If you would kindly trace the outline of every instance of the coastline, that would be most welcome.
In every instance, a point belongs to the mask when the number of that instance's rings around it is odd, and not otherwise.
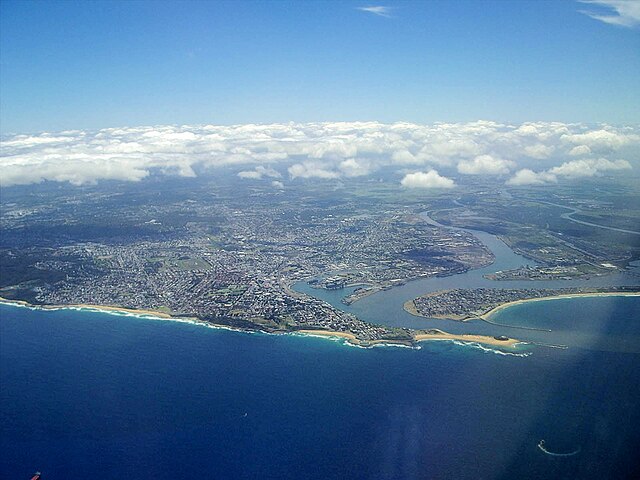
[[[322,330],[305,329],[301,330],[292,331],[291,333],[296,333],[303,334],[307,336],[314,336],[325,337],[329,336],[342,338],[354,341],[359,341],[355,335],[351,333],[347,332],[340,332],[328,330]]]
[[[507,302],[497,306],[485,312],[476,318],[484,320],[489,320],[492,316],[501,311],[512,306],[531,302],[535,302],[555,300],[570,298],[591,297],[626,296],[634,297],[636,296],[640,296],[640,292],[594,292],[590,293],[575,293],[571,294],[557,295],[546,297],[517,300],[511,302]]]
[[[122,307],[87,304],[53,305],[35,305],[25,301],[8,299],[0,296],[0,304],[28,308],[34,310],[54,311],[59,310],[68,310],[89,311],[94,312],[128,316],[133,316],[144,319],[151,320],[169,321],[181,323],[186,323],[213,328],[246,333],[253,333],[257,332],[278,335],[287,334],[322,337],[333,337],[342,338],[350,342],[355,345],[360,345],[363,341],[359,339],[352,333],[327,330],[319,330],[307,329],[284,331],[270,331],[245,329],[201,320],[196,317],[179,317],[170,315],[166,313],[145,309],[134,309]]]
[[[142,316],[146,316],[157,317],[163,319],[177,319],[180,317],[175,317],[169,314],[162,312],[144,309],[135,309],[113,306],[101,306],[90,304],[72,304],[67,306],[48,306],[44,305],[40,308],[46,309],[60,309],[62,308],[75,309],[98,310],[104,312],[112,312],[116,313],[121,312]]]
[[[519,340],[511,338],[501,340],[497,338],[483,335],[465,334],[453,334],[435,329],[437,333],[425,334],[418,334],[414,337],[416,342],[427,341],[450,340],[455,340],[470,343],[476,343],[498,347],[505,347],[509,349],[514,349],[519,344],[524,343]]]
[[[420,314],[415,306],[414,299],[410,299],[403,304],[403,309],[408,313],[416,317],[444,320],[451,320],[464,322],[477,319],[488,321],[494,314],[511,306],[531,302],[555,300],[569,298],[592,297],[621,296],[640,296],[640,292],[587,292],[583,293],[573,293],[556,295],[545,297],[522,299],[504,303],[490,309],[479,315],[438,315],[428,316]],[[433,292],[424,296],[432,296],[436,293],[441,292]]]
[[[117,315],[134,316],[143,319],[178,322],[218,329],[247,333],[258,332],[277,335],[288,334],[306,336],[314,336],[320,338],[336,338],[345,340],[350,345],[367,348],[377,346],[415,347],[416,343],[432,340],[456,340],[464,342],[476,343],[512,349],[515,345],[522,342],[516,339],[500,340],[490,336],[467,334],[452,334],[439,330],[434,330],[435,333],[417,333],[411,339],[405,340],[384,339],[368,341],[360,339],[350,332],[306,329],[286,331],[269,331],[245,329],[203,321],[195,317],[176,317],[163,312],[144,309],[134,309],[122,307],[85,304],[57,305],[34,305],[22,300],[13,300],[0,297],[0,304],[23,307],[35,310],[53,311],[60,310],[69,310],[90,311]]]
[[[88,304],[52,305],[35,305],[22,300],[16,300],[0,297],[0,304],[28,308],[34,310],[52,311],[63,310],[87,311],[122,316],[131,316],[143,319],[161,321],[168,321],[180,323],[185,323],[212,328],[251,333],[250,331],[219,324],[204,321],[194,317],[179,317],[170,315],[164,312],[142,309],[133,309],[124,307],[108,306]]]

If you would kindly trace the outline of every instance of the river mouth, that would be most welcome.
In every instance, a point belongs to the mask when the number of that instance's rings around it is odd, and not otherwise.
[[[587,279],[561,280],[512,281],[508,280],[495,281],[484,278],[485,274],[503,270],[514,269],[524,265],[532,266],[536,263],[516,253],[495,235],[481,231],[443,226],[424,213],[422,215],[430,225],[466,232],[475,236],[494,254],[494,263],[481,268],[445,277],[434,277],[409,281],[407,283],[374,293],[349,305],[342,304],[342,299],[351,293],[355,287],[336,290],[315,289],[302,280],[293,285],[294,290],[324,301],[341,310],[355,315],[366,322],[388,326],[418,329],[438,328],[452,333],[463,334],[478,334],[494,336],[504,335],[521,339],[525,341],[547,344],[557,344],[558,335],[552,331],[532,331],[517,326],[527,326],[520,322],[511,322],[509,318],[509,308],[504,310],[500,321],[512,326],[495,325],[481,320],[474,320],[463,322],[451,320],[417,317],[406,312],[403,307],[404,303],[421,295],[447,289],[499,288],[504,289],[587,287],[629,286],[638,285],[638,279],[634,276],[621,273]],[[563,334],[561,340],[578,345],[593,344],[593,339],[574,341],[567,335]]]

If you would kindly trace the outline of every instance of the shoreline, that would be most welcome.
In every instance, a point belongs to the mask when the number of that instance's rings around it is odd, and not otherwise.
[[[297,330],[289,332],[294,334],[298,333],[307,336],[311,336],[326,337],[328,336],[342,338],[354,341],[360,341],[354,334],[347,332],[342,332],[326,330],[301,329],[303,330]]]
[[[512,306],[532,302],[548,301],[565,299],[569,298],[596,297],[615,297],[613,296],[633,297],[640,296],[640,292],[594,292],[590,293],[581,293],[563,294],[546,297],[525,299],[517,300],[504,303],[486,311],[477,317],[473,317],[484,320],[488,320],[497,313]]]
[[[349,306],[367,297],[384,290],[380,285],[368,284],[371,287],[366,290],[351,294],[346,296],[341,299],[341,303],[345,304],[345,305]]]
[[[365,348],[369,348],[377,346],[389,346],[415,348],[418,342],[433,340],[456,340],[469,343],[476,343],[513,349],[515,345],[523,342],[515,339],[499,340],[490,336],[467,334],[452,334],[439,330],[434,331],[438,333],[417,333],[411,339],[405,340],[384,339],[367,341],[359,339],[353,333],[328,330],[321,330],[305,329],[286,331],[277,331],[251,330],[203,321],[195,317],[180,317],[172,316],[166,313],[145,309],[134,309],[122,307],[94,305],[89,304],[53,305],[34,305],[22,300],[13,300],[0,297],[0,304],[45,311],[68,310],[86,311],[124,316],[132,316],[143,319],[184,323],[211,328],[246,333],[253,333],[257,332],[276,335],[288,334],[303,336],[313,336],[319,338],[328,338],[341,339],[350,345]]]
[[[502,347],[510,349],[514,349],[517,345],[527,343],[516,339],[510,338],[502,340],[491,336],[470,334],[453,334],[436,329],[433,330],[438,333],[418,334],[414,337],[416,342],[426,341],[455,340],[470,343],[475,343],[497,347]]]
[[[420,314],[415,306],[414,299],[411,299],[403,303],[403,310],[414,316],[428,319],[445,320],[449,320],[463,322],[474,320],[483,320],[488,321],[495,314],[511,306],[531,302],[557,300],[568,298],[595,297],[622,296],[640,296],[640,292],[586,292],[582,293],[573,293],[554,295],[546,297],[541,297],[522,299],[503,303],[486,311],[479,315],[467,314],[469,315],[438,315],[428,316]],[[436,293],[441,292],[433,292],[419,297],[433,296]]]
[[[22,307],[34,310],[50,311],[67,310],[84,311],[109,314],[113,315],[134,317],[142,319],[160,321],[167,321],[179,323],[184,323],[211,328],[241,332],[252,333],[252,331],[233,327],[226,325],[212,323],[194,317],[184,316],[186,317],[173,316],[164,312],[155,311],[146,309],[134,309],[123,307],[95,305],[90,304],[50,305],[35,305],[22,300],[16,300],[0,297],[0,305],[7,305],[17,307]]]
[[[47,309],[58,309],[62,308],[77,309],[96,310],[104,312],[115,312],[113,313],[122,312],[142,316],[158,317],[158,318],[170,320],[171,319],[178,319],[181,317],[176,317],[166,313],[162,312],[144,309],[134,309],[122,307],[110,306],[101,306],[90,304],[72,304],[67,306],[48,306],[44,305],[40,308]]]

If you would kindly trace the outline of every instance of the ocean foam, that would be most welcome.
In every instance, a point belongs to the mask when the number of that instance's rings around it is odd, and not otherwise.
[[[475,348],[487,353],[492,353],[497,355],[508,356],[520,357],[524,358],[532,355],[532,352],[520,352],[522,353],[506,352],[501,350],[488,347],[476,342],[466,342],[458,340],[453,339],[448,341],[450,341],[456,345]]]
[[[195,325],[218,330],[223,330],[247,334],[270,334],[269,332],[253,331],[240,329],[232,327],[204,322],[194,318],[162,317],[146,313],[138,313],[119,310],[104,310],[97,307],[59,306],[47,306],[31,305],[9,301],[1,301],[0,304],[16,307],[21,307],[36,311],[50,311],[67,310],[84,312],[99,313],[123,317],[137,318],[146,320],[165,321]],[[361,345],[354,343],[343,337],[326,335],[316,335],[309,333],[287,332],[286,334],[291,335],[311,337],[334,341],[343,345],[356,348],[367,349],[385,347],[405,348],[413,350],[420,350],[422,345],[411,346],[402,344],[390,343],[379,343],[371,345]],[[526,357],[531,355],[531,352],[515,353],[503,351],[486,347],[476,342],[467,342],[451,339],[443,339],[437,341],[449,341],[456,345],[470,347],[482,350],[484,352],[507,356]],[[282,335],[280,332],[276,335]]]

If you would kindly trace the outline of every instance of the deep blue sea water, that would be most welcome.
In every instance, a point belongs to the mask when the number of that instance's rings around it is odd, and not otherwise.
[[[601,348],[597,343],[560,349],[529,345],[517,357],[448,342],[423,343],[420,350],[384,347],[365,350],[318,338],[239,333],[170,322],[77,311],[38,311],[0,305],[0,478],[21,479],[40,469],[44,479],[191,479],[284,478],[309,479],[439,479],[633,478],[640,446],[640,355],[625,348]],[[557,331],[607,338],[640,334],[639,299],[580,299],[531,303],[502,312],[500,319],[511,322],[545,322]],[[536,447],[542,438],[550,451],[565,452],[582,449],[573,457],[551,457]]]

